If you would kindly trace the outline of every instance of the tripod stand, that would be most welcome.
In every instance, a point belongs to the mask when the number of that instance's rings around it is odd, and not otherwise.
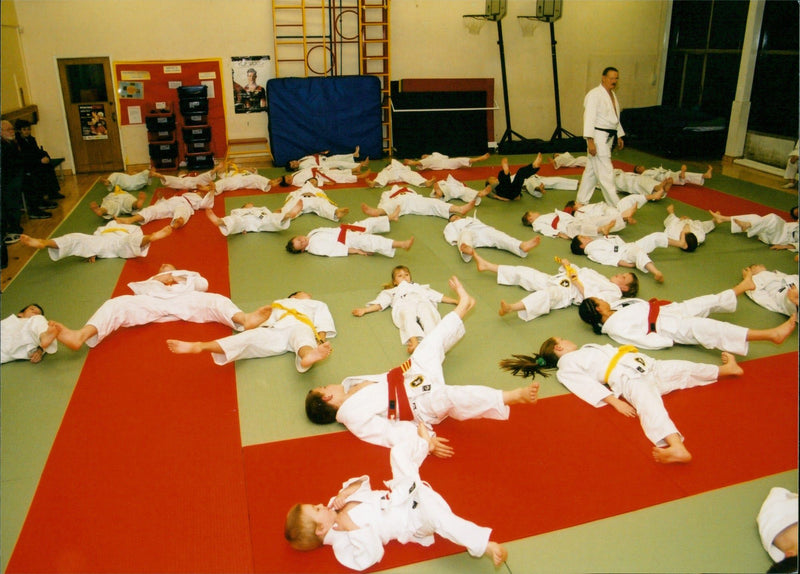
[[[525,137],[520,135],[511,128],[511,123],[506,72],[505,57],[502,28],[502,19],[497,19],[498,43],[500,55],[501,71],[502,82],[505,113],[506,129],[498,145],[498,149],[502,151],[504,144],[510,144],[513,140],[513,136],[517,136],[521,141],[525,142],[529,141]]]
[[[554,30],[554,19],[548,19],[551,42],[551,51],[555,97],[556,120],[557,124],[555,130],[552,135],[550,141],[562,140],[562,136],[566,136],[570,138],[576,138],[576,136],[562,127],[561,120],[560,98],[557,66],[556,45]]]

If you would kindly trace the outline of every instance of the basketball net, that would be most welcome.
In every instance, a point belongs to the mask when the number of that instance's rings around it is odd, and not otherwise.
[[[478,35],[484,26],[486,22],[486,18],[484,17],[468,15],[464,15],[462,19],[465,26],[470,34],[474,35]]]
[[[517,18],[521,28],[523,37],[532,37],[539,23],[539,22],[536,18],[528,16],[518,16]]]

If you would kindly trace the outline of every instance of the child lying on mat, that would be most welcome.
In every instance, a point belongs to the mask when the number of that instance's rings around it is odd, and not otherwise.
[[[393,324],[400,330],[401,342],[406,345],[409,353],[413,353],[422,338],[442,320],[437,308],[439,302],[456,305],[459,301],[432,289],[427,285],[421,285],[413,282],[409,268],[400,264],[392,270],[392,279],[390,283],[384,285],[382,290],[375,299],[366,304],[366,306],[353,309],[352,314],[357,317],[391,307]]]
[[[347,480],[337,495],[326,504],[296,504],[288,513],[285,524],[285,537],[296,550],[312,550],[324,544],[332,546],[336,559],[345,566],[357,570],[363,570],[379,562],[384,556],[383,545],[394,539],[404,544],[411,541],[427,547],[434,543],[434,533],[464,547],[473,557],[490,556],[497,567],[507,559],[507,550],[498,543],[490,540],[491,529],[479,526],[454,514],[444,499],[419,478],[419,467],[434,445],[424,425],[420,423],[415,435],[412,423],[407,423],[409,432],[391,450],[390,457],[393,479],[385,483],[390,490],[372,490],[369,475]]]

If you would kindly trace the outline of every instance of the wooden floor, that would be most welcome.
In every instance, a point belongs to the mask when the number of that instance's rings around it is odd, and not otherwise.
[[[58,202],[59,206],[51,212],[54,217],[44,220],[31,220],[23,215],[22,223],[25,233],[33,237],[44,238],[50,237],[60,224],[78,205],[84,196],[92,187],[98,178],[107,174],[95,173],[73,175],[69,174],[63,176],[61,183],[61,191],[66,197]],[[743,166],[716,160],[710,164],[714,169],[714,174],[719,174],[789,193],[793,191],[783,189],[785,181],[780,177]],[[4,290],[26,265],[36,250],[17,243],[9,246],[9,260],[8,267],[2,270],[0,281],[0,291]],[[264,159],[259,161],[241,160],[237,162],[248,167],[267,168],[274,167],[271,161]],[[688,166],[690,171],[705,171],[705,166],[692,164]],[[133,173],[147,166],[130,166],[129,172]],[[792,192],[797,194],[797,188]]]

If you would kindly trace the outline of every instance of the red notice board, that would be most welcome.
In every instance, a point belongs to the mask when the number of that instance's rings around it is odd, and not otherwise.
[[[174,112],[176,121],[176,137],[182,148],[181,158],[185,157],[186,150],[181,137],[181,128],[184,124],[180,111],[177,86],[208,85],[208,112],[207,123],[211,128],[211,140],[210,149],[216,157],[224,157],[227,152],[227,134],[224,104],[221,60],[217,59],[208,60],[121,62],[114,63],[114,70],[120,125],[144,124],[146,116],[153,111],[158,103],[164,103]]]

